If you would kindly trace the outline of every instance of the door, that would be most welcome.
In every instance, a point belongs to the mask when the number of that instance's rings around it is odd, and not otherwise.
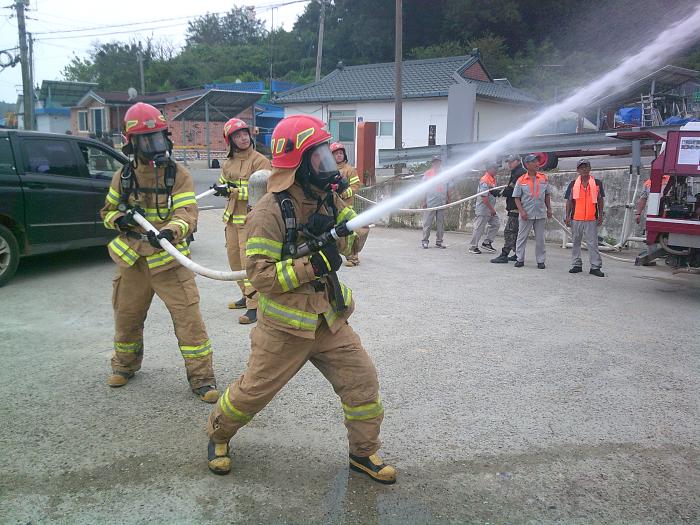
[[[91,185],[93,192],[93,219],[95,226],[94,237],[112,237],[114,232],[106,229],[99,214],[101,209],[104,205],[111,181],[115,172],[121,168],[125,159],[118,156],[110,148],[102,147],[90,142],[79,141],[77,145],[80,153],[81,169],[85,172],[91,181]]]
[[[81,169],[77,151],[72,140],[56,138],[34,138],[22,137],[21,150],[24,170],[20,177],[25,199],[25,214],[30,244],[54,243],[93,237],[95,228],[94,211],[94,190],[91,180],[85,170]]]
[[[355,140],[356,112],[352,110],[329,111],[329,131],[334,139],[342,143],[345,147],[348,161],[351,165],[355,165]]]

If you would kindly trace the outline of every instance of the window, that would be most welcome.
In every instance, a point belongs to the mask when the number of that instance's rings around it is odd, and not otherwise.
[[[377,127],[377,136],[393,136],[394,134],[393,129],[394,121],[380,121]]]
[[[0,139],[0,174],[7,174],[11,175],[15,173],[14,159],[9,138],[4,137]]]
[[[88,128],[88,122],[87,111],[78,111],[78,130],[82,132],[86,132],[89,131]]]
[[[354,122],[349,122],[340,121],[338,124],[338,140],[341,142],[355,142],[355,126]]]
[[[119,169],[123,165],[115,158],[102,149],[84,143],[80,143],[79,146],[82,155],[87,165],[89,173],[93,177],[105,174],[112,174]]]
[[[354,120],[355,118],[355,111],[353,110],[340,110],[338,111],[330,111],[329,118],[332,119],[350,118]]]
[[[22,145],[26,168],[29,172],[78,177],[81,174],[75,158],[71,142],[66,140],[28,139],[22,142]]]
[[[103,131],[103,108],[92,109],[93,119],[93,132],[98,133]]]

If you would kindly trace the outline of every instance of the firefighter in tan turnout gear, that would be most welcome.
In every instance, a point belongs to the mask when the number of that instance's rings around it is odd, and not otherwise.
[[[117,273],[113,281],[113,303],[115,322],[114,352],[111,361],[113,371],[106,383],[112,387],[123,387],[141,366],[144,351],[143,338],[144,322],[155,293],[161,298],[170,312],[191,389],[205,402],[214,403],[218,398],[212,363],[212,347],[199,310],[199,294],[192,271],[182,266],[160,246],[158,239],[168,239],[184,256],[190,253],[185,237],[196,228],[198,211],[192,178],[188,172],[170,159],[172,144],[168,137],[166,120],[157,108],[138,102],[125,113],[124,122],[126,144],[122,150],[133,158],[125,167],[115,173],[101,213],[106,228],[118,230],[119,234],[108,246],[110,256],[117,265]],[[160,231],[158,235],[146,232],[132,219],[135,212],[141,214]]]
[[[221,175],[215,187],[217,195],[227,197],[228,201],[222,219],[225,224],[225,239],[230,268],[235,271],[245,268],[245,221],[248,210],[248,180],[251,174],[258,170],[271,168],[269,160],[254,149],[250,130],[247,123],[237,118],[232,118],[224,125],[223,134],[228,146],[227,159],[223,162]],[[241,324],[254,323],[257,319],[258,297],[248,278],[237,283],[243,295],[240,299],[227,305],[232,309],[247,308],[247,312],[238,319]]]
[[[348,163],[348,159],[344,145],[339,142],[335,142],[330,145],[331,152],[332,152],[341,176],[347,181],[348,187],[343,190],[340,195],[346,205],[352,207],[354,206],[355,193],[363,186],[363,181],[358,174],[356,169]],[[356,232],[357,236],[357,240],[353,245],[351,253],[347,256],[345,266],[351,267],[360,265],[359,253],[365,245],[369,232],[369,227],[363,227]]]
[[[395,468],[384,463],[378,454],[380,426],[384,414],[375,367],[347,320],[354,308],[351,290],[339,282],[336,272],[342,264],[340,250],[348,254],[356,237],[345,226],[346,221],[356,215],[352,209],[346,206],[331,187],[342,182],[328,144],[330,137],[322,121],[310,116],[297,115],[284,118],[275,129],[272,137],[273,171],[268,182],[268,193],[257,203],[248,217],[248,238],[246,248],[248,277],[259,294],[259,320],[251,335],[251,351],[247,367],[242,376],[227,388],[209,417],[207,431],[210,439],[208,447],[208,466],[214,473],[225,474],[230,471],[229,440],[272,400],[275,394],[309,361],[326,377],[340,398],[348,435],[350,467],[382,483],[395,483]],[[328,232],[334,225],[340,239],[337,243]]]

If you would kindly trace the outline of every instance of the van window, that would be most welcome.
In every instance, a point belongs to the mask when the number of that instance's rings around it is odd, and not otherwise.
[[[66,140],[34,139],[25,139],[22,143],[26,169],[31,172],[66,176],[79,177],[81,173],[77,164],[71,142]]]
[[[89,172],[92,177],[104,174],[111,175],[123,166],[116,158],[100,148],[81,142],[79,146],[82,155],[88,167]]]
[[[0,174],[15,174],[14,157],[12,151],[9,137],[2,137],[0,140]]]

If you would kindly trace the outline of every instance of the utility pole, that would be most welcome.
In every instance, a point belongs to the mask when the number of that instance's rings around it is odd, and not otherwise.
[[[140,48],[140,41],[139,43],[139,49],[137,53],[137,61],[139,65],[140,82],[141,94],[143,97],[145,94],[145,89],[144,70],[143,63],[144,59],[143,54]]]
[[[32,114],[33,90],[30,68],[28,57],[27,39],[25,21],[25,8],[28,4],[30,0],[16,0],[15,7],[17,14],[19,36],[21,68],[23,89],[24,115],[24,129],[29,130],[33,130],[33,112]]]
[[[396,0],[395,29],[395,120],[394,124],[395,150],[402,150],[402,0]],[[401,173],[402,165],[399,162],[395,167],[395,173]]]
[[[27,33],[28,43],[28,50],[29,72],[30,70],[29,78],[29,82],[32,87],[31,93],[32,95],[30,99],[30,107],[32,122],[32,129],[37,129],[36,116],[36,110],[34,96],[35,77],[34,72],[34,67],[33,38],[31,33]]]
[[[316,63],[315,80],[317,83],[320,79],[323,48],[324,31],[325,13],[326,0],[319,0],[320,2],[319,31],[318,35],[317,56]]]

